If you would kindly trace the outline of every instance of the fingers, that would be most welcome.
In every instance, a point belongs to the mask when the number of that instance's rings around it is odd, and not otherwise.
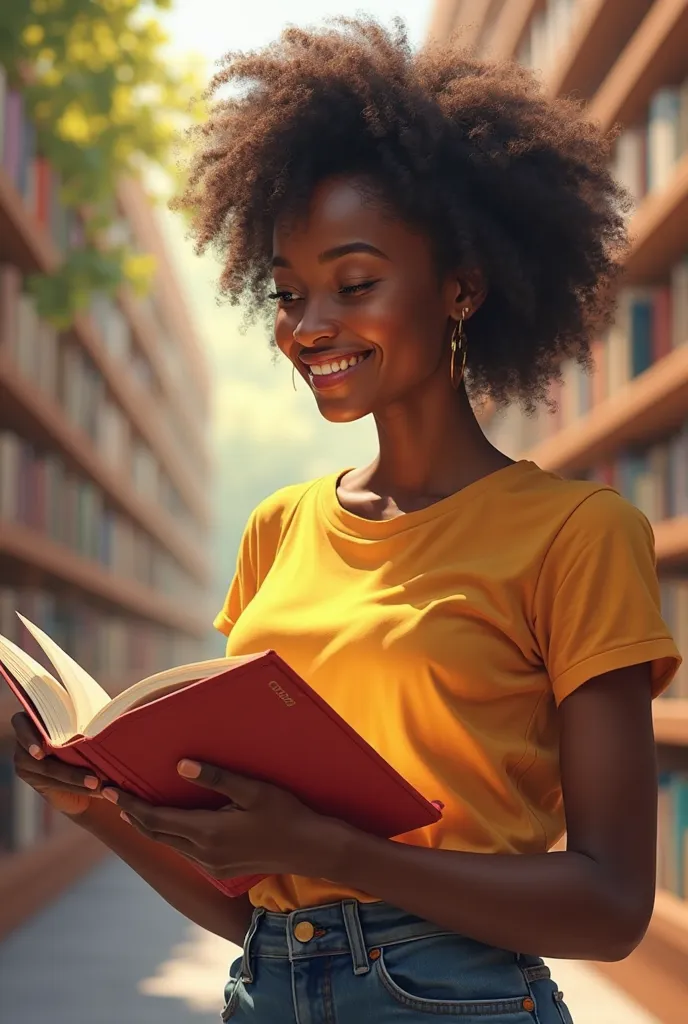
[[[156,835],[173,835],[197,840],[207,824],[208,812],[153,806],[128,793],[107,786],[103,791],[103,796],[119,807],[128,815],[151,833]]]
[[[139,821],[128,813],[122,812],[120,816],[132,827],[140,834],[146,838],[176,850],[195,863],[199,863],[198,858],[198,848],[188,839],[178,836],[170,834],[156,832],[146,827]]]
[[[30,777],[41,782],[44,788],[47,782],[53,782],[61,788],[68,787],[73,787],[81,793],[88,792],[92,794],[100,788],[100,780],[91,772],[86,769],[66,764],[53,757],[44,757],[39,760],[34,757],[18,742],[15,752],[14,762],[17,773],[23,780],[28,782]]]
[[[51,790],[62,793],[73,793],[82,796],[87,795],[92,798],[101,799],[101,794],[92,790],[86,788],[82,785],[76,785],[63,782],[57,782],[50,786]],[[20,778],[29,785],[40,792],[46,792],[46,776],[37,774],[27,773],[21,773]]]
[[[12,717],[11,723],[15,733],[17,741],[22,748],[31,754],[31,756],[39,760],[45,758],[45,752],[43,749],[43,740],[38,731],[27,714],[23,712],[19,712]]]
[[[260,794],[267,787],[265,783],[229,772],[219,767],[186,759],[182,759],[177,766],[180,775],[194,784],[220,793],[228,798],[239,809],[248,810],[255,804]]]

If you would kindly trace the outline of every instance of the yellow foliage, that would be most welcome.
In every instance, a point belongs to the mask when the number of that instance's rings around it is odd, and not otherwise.
[[[41,25],[36,24],[25,27],[23,34],[23,40],[28,46],[35,47],[40,45],[44,38],[45,34],[44,28]]]
[[[132,92],[131,88],[125,85],[118,85],[113,90],[111,100],[111,105],[110,116],[113,123],[118,124],[125,124],[131,118],[132,112]]]
[[[156,271],[157,263],[155,256],[151,254],[137,254],[131,253],[126,255],[123,261],[123,270],[127,279],[138,293],[147,290]]]
[[[90,141],[91,133],[89,127],[89,122],[84,109],[75,103],[71,103],[63,112],[56,125],[57,133],[63,140],[73,142],[79,145],[84,145]]]
[[[119,48],[118,43],[113,34],[111,27],[107,21],[103,20],[94,23],[92,27],[93,37],[93,43],[96,48],[99,55],[107,64],[114,64],[119,58]]]

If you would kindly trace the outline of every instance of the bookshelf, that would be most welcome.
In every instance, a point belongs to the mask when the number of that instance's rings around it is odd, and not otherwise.
[[[659,743],[688,748],[688,699],[677,698],[669,701],[656,701],[653,710],[656,739]]]
[[[49,632],[113,695],[139,678],[176,663],[204,658],[212,610],[205,605],[211,570],[208,548],[211,520],[208,496],[212,462],[209,445],[210,374],[149,200],[138,181],[121,181],[117,195],[119,228],[136,252],[155,254],[156,266],[151,294],[141,299],[125,286],[114,296],[97,296],[66,330],[58,331],[42,321],[25,286],[26,274],[57,269],[68,247],[79,244],[83,212],[63,209],[57,177],[37,151],[20,92],[7,82],[0,67],[0,631],[38,656],[14,612],[15,607]],[[105,851],[98,842],[59,816],[13,776],[11,716],[18,708],[14,697],[0,691],[0,938],[73,880]]]
[[[606,337],[594,340],[594,373],[589,385],[581,385],[584,375],[563,364],[563,387],[552,387],[560,412],[528,420],[516,412],[499,412],[482,422],[487,433],[512,456],[528,458],[550,471],[612,483],[642,508],[653,522],[663,604],[684,656],[688,656],[688,157],[688,0],[506,0],[502,3],[446,4],[433,23],[435,32],[462,30],[461,39],[493,59],[515,58],[537,70],[549,95],[574,95],[586,102],[589,114],[606,129],[621,125],[612,167],[635,198],[630,225],[631,247],[620,284],[616,322]],[[683,1024],[688,997],[688,817],[688,674],[685,668],[666,696],[654,702],[653,715],[661,771],[657,901],[646,939],[625,962],[596,965],[666,1024]]]

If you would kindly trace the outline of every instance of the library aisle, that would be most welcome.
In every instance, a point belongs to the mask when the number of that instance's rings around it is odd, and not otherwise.
[[[222,987],[229,963],[239,950],[189,924],[160,899],[123,864],[109,858],[57,901],[0,944],[0,1024],[76,1024],[120,1024],[125,1020],[141,1024],[219,1024]],[[587,965],[573,962],[552,962],[552,968],[565,995],[576,1024],[656,1024],[660,1023]]]

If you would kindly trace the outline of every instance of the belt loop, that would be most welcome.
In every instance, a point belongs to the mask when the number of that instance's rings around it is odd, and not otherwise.
[[[252,983],[254,979],[250,955],[251,951],[251,943],[257,931],[259,923],[265,912],[264,908],[255,908],[252,917],[251,923],[245,937],[243,948],[243,954],[240,972],[241,980],[245,983]]]
[[[366,950],[366,946],[359,915],[358,904],[357,900],[343,900],[342,905],[342,910],[345,926],[351,949],[354,975],[360,975],[370,972],[370,967]]]

